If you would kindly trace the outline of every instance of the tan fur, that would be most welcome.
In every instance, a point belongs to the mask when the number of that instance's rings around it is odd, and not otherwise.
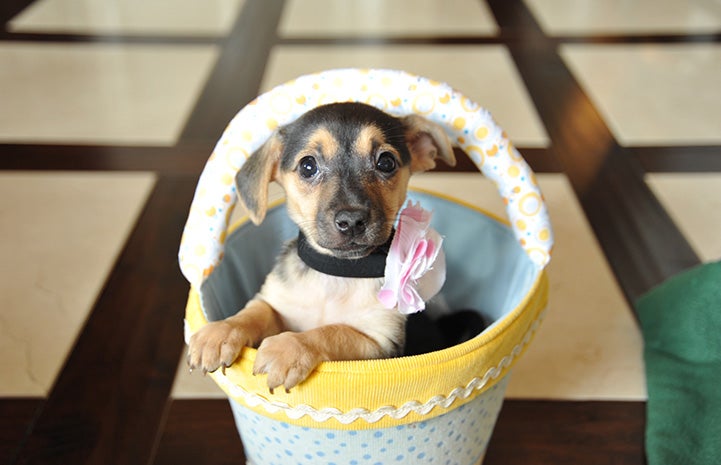
[[[372,337],[376,344],[376,349],[373,354],[367,354],[363,358],[375,358],[391,355],[399,349],[398,345],[403,343],[403,329],[404,319],[401,314],[384,308],[375,296],[382,286],[384,279],[353,279],[331,276],[310,269],[290,280],[283,279],[275,273],[269,274],[258,295],[277,311],[284,327],[288,331],[302,332],[328,324],[336,324],[353,326],[359,331]],[[286,269],[302,269],[304,265],[296,253],[286,257]]]
[[[381,150],[386,150],[394,152],[398,152],[389,144],[385,144],[385,140],[382,131],[377,127],[372,124],[361,129],[354,146],[354,150],[358,153],[370,153],[374,143],[384,145],[378,149]]]
[[[406,140],[410,150],[422,153],[427,153],[429,156],[414,157],[411,166],[411,172],[417,172],[426,171],[435,168],[435,159],[439,158],[451,166],[455,166],[456,162],[451,142],[446,133],[441,127],[430,121],[418,115],[413,114],[403,118],[404,125],[406,126]]]
[[[276,132],[256,153],[245,162],[244,169],[237,174],[236,183],[239,189],[239,202],[248,212],[253,223],[260,224],[265,217],[268,201],[268,185],[277,175],[278,164],[283,146]],[[252,195],[244,195],[242,189],[246,186],[261,186],[252,190]]]
[[[318,147],[323,155],[324,156],[329,158],[335,155],[339,151],[338,142],[327,128],[321,127],[316,130],[309,136],[307,145],[308,151],[302,151],[295,157],[298,159],[307,154],[312,154],[315,148]]]
[[[403,347],[405,317],[398,312],[384,308],[376,297],[384,278],[343,278],[327,275],[307,267],[298,256],[291,242],[289,250],[268,276],[257,296],[235,315],[221,321],[210,323],[191,337],[188,362],[191,368],[199,367],[208,372],[232,365],[244,346],[259,347],[253,373],[266,375],[270,391],[279,386],[289,389],[301,382],[323,361],[367,359],[393,356]],[[283,132],[276,133],[244,166],[238,174],[238,189],[242,202],[250,211],[252,221],[261,222],[267,208],[267,184],[275,179],[285,190],[289,215],[305,234],[312,246],[323,253],[338,254],[334,246],[342,237],[328,237],[322,233],[338,207],[334,199],[343,197],[344,189],[361,192],[372,208],[366,240],[372,240],[375,246],[385,243],[390,234],[394,220],[405,200],[410,173],[433,168],[438,156],[451,165],[455,164],[452,147],[443,129],[419,116],[409,116],[401,120],[411,158],[410,163],[402,166],[390,177],[368,175],[378,154],[388,151],[400,160],[400,153],[384,136],[382,131],[370,122],[360,127],[352,147],[354,155],[370,161],[370,169],[361,168],[349,178],[340,177],[333,170],[348,171],[328,161],[336,157],[347,156],[333,133],[321,125],[310,130],[304,144],[285,165],[294,167],[306,156],[316,156],[325,171],[312,181],[302,179],[295,169],[281,169],[281,155],[289,142]]]

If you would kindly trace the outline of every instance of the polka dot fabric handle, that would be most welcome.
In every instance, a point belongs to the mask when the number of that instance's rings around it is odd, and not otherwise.
[[[484,175],[495,183],[505,203],[511,226],[521,245],[538,268],[544,268],[550,259],[553,237],[547,210],[533,172],[486,110],[446,84],[394,70],[338,69],[303,76],[279,86],[260,96],[244,108],[234,117],[219,140],[200,177],[181,242],[179,257],[182,272],[191,284],[198,288],[222,258],[228,220],[238,199],[233,179],[245,160],[266,141],[277,127],[290,123],[312,108],[329,103],[351,101],[367,103],[395,116],[419,114],[445,127],[451,140],[465,151]]]

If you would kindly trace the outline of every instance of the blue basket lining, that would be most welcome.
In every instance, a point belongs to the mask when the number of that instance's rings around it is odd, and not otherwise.
[[[447,266],[447,279],[439,298],[452,309],[475,309],[491,322],[497,321],[516,307],[531,290],[539,272],[520,245],[509,227],[474,209],[452,201],[426,193],[409,193],[409,199],[421,202],[422,207],[433,211],[433,227],[443,235]],[[203,311],[211,322],[236,314],[258,290],[272,267],[283,243],[297,235],[297,227],[287,216],[285,207],[281,205],[269,211],[263,223],[257,227],[249,222],[238,227],[226,240],[224,257],[219,265],[202,285],[200,292]]]

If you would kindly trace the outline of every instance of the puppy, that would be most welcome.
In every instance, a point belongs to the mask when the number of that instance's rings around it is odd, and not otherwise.
[[[277,130],[265,144],[247,160],[236,177],[239,198],[255,225],[263,221],[267,209],[268,183],[279,182],[286,194],[288,215],[300,228],[299,238],[286,244],[276,264],[256,296],[238,313],[224,320],[209,323],[190,338],[188,362],[191,369],[201,368],[205,373],[231,366],[245,346],[258,348],[253,373],[267,375],[269,390],[283,385],[287,391],[301,382],[323,361],[357,360],[389,357],[397,354],[403,349],[405,316],[383,307],[376,297],[384,281],[382,277],[364,277],[363,265],[378,254],[381,258],[381,271],[396,218],[406,199],[410,174],[433,169],[437,157],[452,166],[455,160],[450,141],[441,127],[417,115],[395,118],[371,106],[359,103],[337,103],[318,107],[306,113],[294,122]],[[328,275],[315,261],[332,264],[335,271]]]

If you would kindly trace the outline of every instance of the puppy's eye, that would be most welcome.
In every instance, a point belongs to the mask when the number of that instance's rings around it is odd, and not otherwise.
[[[376,165],[376,169],[381,172],[388,174],[393,172],[397,167],[396,158],[389,152],[382,152],[379,156]]]
[[[311,178],[317,174],[318,170],[317,162],[314,157],[310,156],[306,156],[301,159],[298,168],[300,176],[307,179]]]

